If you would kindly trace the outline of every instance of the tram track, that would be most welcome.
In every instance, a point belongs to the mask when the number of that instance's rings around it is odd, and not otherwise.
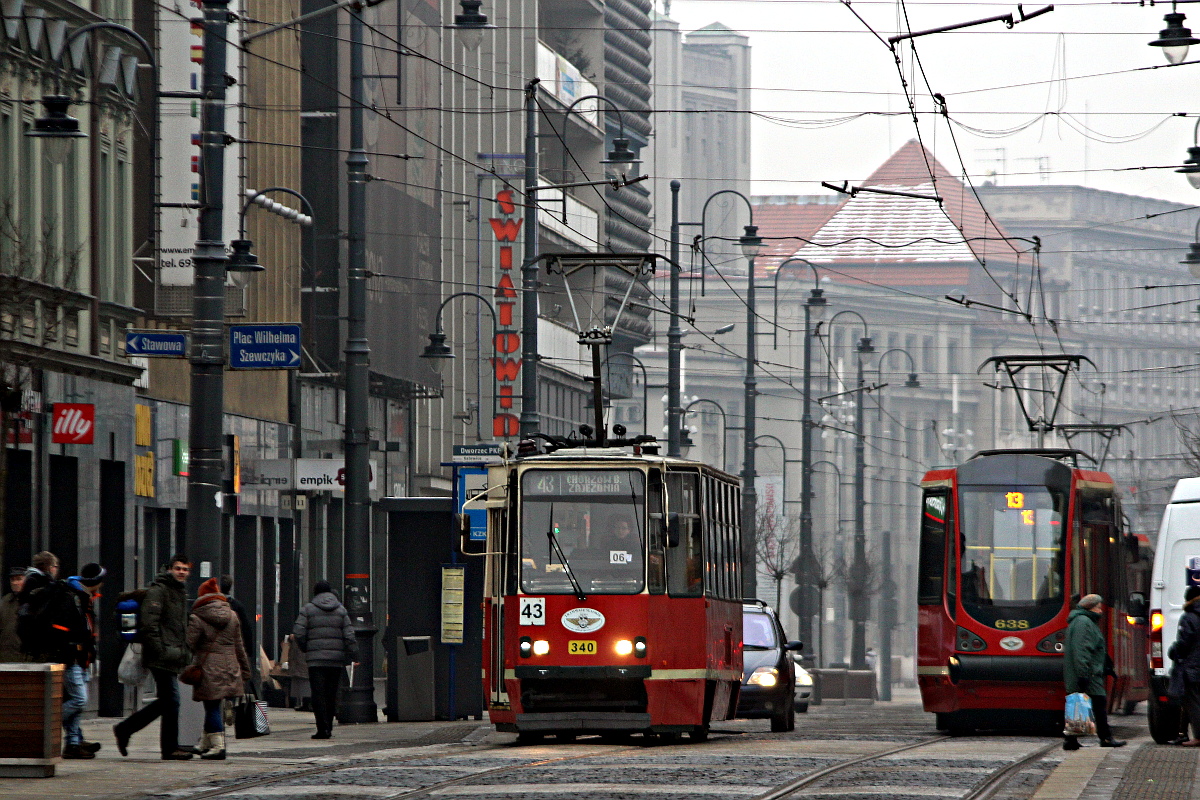
[[[462,753],[442,752],[383,759],[361,759],[243,780],[228,785],[175,796],[188,800],[241,796],[248,798],[288,796],[281,789],[301,790],[295,796],[303,798],[305,789],[323,787],[322,797],[359,794],[354,789],[372,785],[368,776],[394,770],[410,770],[427,764],[431,772],[438,770],[467,772],[411,787],[391,785],[385,794],[373,790],[369,796],[405,800],[465,794],[521,796],[519,786],[538,786],[529,793],[544,796],[555,785],[566,795],[585,786],[604,794],[621,794],[622,789],[597,777],[612,774],[613,768],[646,758],[648,770],[676,759],[670,757],[678,753],[678,769],[704,771],[702,766],[688,763],[697,757],[710,756],[715,760],[736,758],[736,754],[710,747],[719,740],[701,748],[690,745],[664,746],[636,745],[598,751],[588,747],[588,752],[522,759],[517,748],[505,744],[472,748],[470,755],[483,759],[516,758],[516,763],[488,766],[463,757]],[[807,772],[756,795],[746,795],[746,785],[732,790],[729,784],[680,784],[679,793],[696,792],[700,795],[738,795],[753,800],[786,800],[824,793],[855,794],[853,772],[856,767],[870,769],[873,762],[959,739],[940,735],[846,759]],[[958,800],[991,800],[1016,774],[1045,757],[1060,745],[1054,741],[995,768],[960,795]],[[644,784],[628,783],[623,789],[647,797],[656,797],[656,790]],[[590,770],[595,784],[579,783],[567,776],[575,769]],[[842,782],[833,786],[821,785],[841,775]],[[331,782],[313,782],[326,775]],[[574,768],[571,762],[589,762]]]

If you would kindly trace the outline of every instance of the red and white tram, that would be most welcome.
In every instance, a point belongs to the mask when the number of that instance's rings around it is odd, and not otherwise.
[[[1107,682],[1110,708],[1128,707],[1147,697],[1144,621],[1132,616],[1130,579],[1140,564],[1137,539],[1123,534],[1121,514],[1112,479],[1106,473],[1078,468],[1074,450],[1014,450],[982,452],[957,468],[931,470],[924,476],[918,579],[918,679],[926,711],[937,713],[938,728],[956,731],[993,727],[1023,727],[1061,722],[1065,694],[1062,675],[1062,651],[1069,613],[1080,596],[1096,592],[1104,597],[1103,629],[1116,676]]]
[[[738,479],[701,463],[658,456],[656,446],[636,448],[574,448],[507,461],[490,467],[485,506],[488,514],[483,681],[490,718],[499,730],[516,732],[526,741],[550,734],[567,739],[584,733],[706,737],[710,723],[734,716],[742,673],[741,541]]]

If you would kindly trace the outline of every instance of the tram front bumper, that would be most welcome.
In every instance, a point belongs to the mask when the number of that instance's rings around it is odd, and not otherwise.
[[[634,731],[648,729],[651,725],[651,718],[649,713],[622,712],[575,711],[564,712],[518,713],[511,728],[507,725],[497,725],[498,729],[519,732],[536,732],[540,733],[563,732],[573,732]]]

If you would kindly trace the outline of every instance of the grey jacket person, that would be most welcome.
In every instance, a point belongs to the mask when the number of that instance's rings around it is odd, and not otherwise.
[[[355,661],[357,657],[357,644],[351,619],[347,611],[331,591],[317,593],[311,601],[303,607],[295,623],[293,632],[297,645],[304,652],[307,667],[342,667]]]

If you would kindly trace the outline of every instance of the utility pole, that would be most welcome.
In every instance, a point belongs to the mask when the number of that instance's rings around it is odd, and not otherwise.
[[[679,295],[680,291],[679,240],[680,229],[679,214],[679,195],[681,184],[679,180],[671,180],[669,185],[671,193],[671,211],[669,265],[669,308],[670,318],[667,336],[668,340],[667,413],[668,441],[667,456],[678,457],[682,454],[680,444],[682,419],[681,398],[681,373],[682,331],[679,321]]]
[[[896,584],[891,576],[890,565],[892,564],[890,531],[881,531],[881,557],[884,570],[881,583],[881,596],[879,612],[880,643],[879,658],[880,667],[879,680],[879,700],[889,702],[892,698],[892,633],[896,623]]]
[[[189,591],[196,592],[202,580],[222,574],[224,566],[223,542],[224,466],[223,413],[225,355],[224,326],[225,311],[226,257],[223,235],[224,191],[224,153],[228,142],[225,124],[228,0],[205,0],[203,5],[204,27],[200,160],[201,207],[199,211],[199,234],[194,253],[193,316],[190,359],[191,379],[189,433],[189,468],[185,541],[187,553],[196,566],[189,581]]]
[[[525,89],[525,130],[524,177],[524,249],[522,265],[522,403],[519,424],[520,438],[528,438],[540,429],[537,390],[538,368],[538,210],[537,206],[538,180],[538,133],[536,91],[540,79],[534,78],[527,83]]]
[[[867,567],[865,517],[865,450],[864,405],[865,388],[863,355],[874,351],[870,338],[863,336],[857,348],[857,380],[855,422],[855,516],[853,573],[851,585],[850,616],[852,621],[851,668],[857,670],[866,669],[866,625],[869,603],[866,576]]]
[[[375,633],[371,603],[372,522],[369,489],[370,482],[368,397],[369,393],[369,352],[366,325],[366,188],[368,160],[364,145],[363,23],[357,10],[350,9],[350,133],[347,160],[347,319],[345,357],[345,410],[344,447],[346,483],[344,505],[344,599],[358,638],[359,665],[353,673],[354,679],[339,708],[339,720],[344,723],[375,722],[373,640]]]
[[[756,357],[757,319],[756,298],[755,253],[762,242],[755,225],[747,225],[740,242],[748,261],[746,301],[746,347],[744,389],[744,428],[743,435],[744,453],[742,477],[742,589],[744,598],[752,598],[757,596],[757,540],[756,441],[756,400],[757,394]]]

